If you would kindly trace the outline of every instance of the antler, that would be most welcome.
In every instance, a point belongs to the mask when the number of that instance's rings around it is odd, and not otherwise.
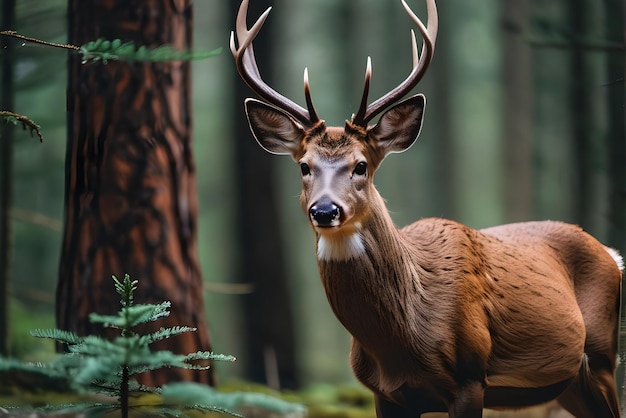
[[[412,40],[413,68],[410,74],[401,84],[368,106],[367,103],[371,74],[371,61],[369,57],[368,58],[363,93],[359,109],[356,115],[352,117],[352,122],[357,125],[366,126],[368,122],[384,109],[401,98],[417,85],[425,73],[432,59],[438,28],[438,15],[435,0],[427,0],[428,24],[426,28],[421,20],[416,16],[404,0],[402,0],[402,4],[410,17],[417,26],[424,40],[421,56],[418,54],[416,38],[413,29],[411,32]]]
[[[236,20],[236,38],[239,45],[238,49],[235,44],[235,32],[231,32],[230,43],[230,48],[235,60],[237,69],[241,77],[254,92],[269,103],[274,105],[287,112],[306,125],[312,125],[320,120],[312,104],[307,68],[304,72],[304,90],[308,110],[283,96],[267,85],[262,79],[259,72],[254,54],[252,42],[259,32],[271,10],[271,6],[261,15],[252,27],[248,31],[246,22],[249,0],[243,0],[240,6]]]

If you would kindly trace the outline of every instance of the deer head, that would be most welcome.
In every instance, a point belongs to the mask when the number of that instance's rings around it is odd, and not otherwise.
[[[370,211],[376,192],[372,182],[374,173],[387,154],[406,150],[416,141],[421,129],[425,105],[425,95],[418,94],[398,103],[422,78],[432,59],[438,24],[435,0],[427,0],[428,16],[427,28],[403,0],[402,4],[425,40],[419,55],[414,32],[412,30],[413,69],[400,85],[369,105],[368,98],[371,75],[371,61],[368,57],[362,98],[358,110],[343,127],[327,127],[317,114],[312,103],[307,70],[304,71],[304,90],[307,110],[276,92],[262,80],[255,60],[252,42],[260,30],[271,9],[267,9],[249,30],[246,24],[248,0],[244,0],[240,7],[236,24],[236,33],[231,34],[230,46],[241,78],[264,100],[246,99],[245,106],[250,128],[259,144],[269,153],[290,155],[299,164],[303,183],[301,204],[314,230],[322,236],[349,236],[358,231]],[[372,126],[367,123],[384,111],[376,124]]]

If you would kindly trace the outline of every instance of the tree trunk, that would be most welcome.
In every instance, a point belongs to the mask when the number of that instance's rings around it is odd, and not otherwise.
[[[458,168],[458,161],[460,157],[454,143],[454,119],[452,115],[452,108],[455,97],[454,88],[451,83],[453,47],[449,42],[443,42],[437,45],[435,65],[438,65],[439,71],[428,73],[433,79],[433,99],[437,107],[431,107],[426,117],[430,119],[430,125],[434,135],[426,138],[433,143],[435,165],[431,168],[435,178],[440,180],[435,182],[431,181],[425,183],[422,187],[431,187],[428,197],[436,202],[430,209],[432,213],[441,214],[441,216],[456,219],[461,217],[461,205],[458,198],[458,184],[456,180],[460,174]],[[440,2],[437,7],[441,16],[447,15],[454,4]],[[447,23],[441,22],[440,32],[453,31],[454,21]]]
[[[603,69],[605,57],[602,51],[579,44],[591,41],[602,35],[601,10],[601,3],[593,0],[575,0],[569,2],[570,26],[574,34],[572,39],[571,84],[572,95],[571,100],[571,109],[573,128],[572,134],[574,157],[574,209],[575,221],[594,235],[604,238],[605,230],[599,225],[604,219],[596,215],[607,210],[599,203],[604,201],[602,193],[606,186],[599,181],[598,163],[606,164],[607,143],[605,135],[605,118],[607,98],[604,89],[599,85],[604,79]]]
[[[606,38],[610,41],[622,43],[622,51],[609,51],[607,74],[609,125],[608,137],[609,145],[609,176],[610,180],[609,193],[609,229],[608,240],[609,244],[622,251],[626,251],[626,107],[625,83],[626,77],[626,55],[623,48],[626,44],[626,0],[605,0],[605,16],[607,31]]]
[[[12,200],[13,134],[14,127],[0,121],[0,355],[9,355],[9,312],[10,300],[9,295],[11,251],[10,242],[11,231],[9,214]],[[2,60],[1,69],[2,77],[0,81],[1,89],[0,110],[12,111],[14,98],[13,81],[13,42],[6,37],[0,37],[0,44]],[[15,0],[2,0],[2,15],[0,25],[0,30],[14,30],[15,6]]]
[[[168,299],[172,304],[170,316],[156,322],[142,332],[178,325],[195,326],[198,331],[163,341],[154,347],[184,354],[210,348],[203,304],[202,282],[197,253],[197,207],[196,176],[191,145],[190,62],[133,63],[114,61],[81,64],[79,56],[73,55],[69,59],[68,108],[68,140],[66,162],[65,223],[57,297],[57,327],[83,334],[100,334],[104,331],[88,322],[89,312],[112,313],[121,307],[110,276],[122,277],[126,272],[139,281],[136,303],[157,303]],[[136,0],[124,2],[69,0],[69,42],[78,45],[100,38],[129,41],[152,48],[166,43],[180,49],[190,49],[192,42],[192,9],[190,0]],[[212,372],[172,369],[157,370],[140,378],[142,383],[155,386],[174,380],[190,380],[213,383]]]
[[[503,72],[504,84],[502,92],[504,107],[504,127],[503,138],[504,142],[505,182],[504,186],[505,206],[505,220],[509,222],[530,220],[533,215],[532,172],[532,90],[530,60],[530,50],[523,36],[526,32],[528,17],[528,0],[506,0],[504,4],[503,14],[505,25],[505,29],[502,46],[504,66]]]
[[[259,147],[248,129],[243,108],[243,99],[255,96],[240,79],[233,66],[233,75],[235,79],[234,122],[234,168],[235,188],[237,192],[236,259],[238,280],[253,283],[253,292],[243,297],[242,309],[244,313],[247,378],[265,383],[274,388],[295,388],[299,382],[296,368],[294,327],[286,268],[286,262],[281,230],[281,217],[278,201],[279,194],[276,187],[276,158],[266,153]],[[275,19],[268,19],[263,29],[264,34],[255,40],[254,49],[259,68],[266,81],[271,85],[272,48],[271,43],[271,23]],[[250,24],[268,6],[267,2],[251,2],[248,13]],[[239,2],[231,1],[231,20],[234,24]]]
[[[609,194],[608,239],[607,244],[622,251],[622,255],[626,255],[626,109],[626,92],[625,88],[626,72],[626,54],[622,51],[609,51],[607,73],[609,126],[608,130]],[[604,7],[606,30],[606,39],[611,42],[621,43],[623,48],[626,44],[626,0],[604,0]],[[620,363],[617,377],[618,387],[621,393],[621,415],[626,417],[626,392],[624,388],[626,384],[626,368],[623,363],[626,358],[626,334],[622,331],[620,335]],[[626,324],[626,309],[622,304],[622,324]]]

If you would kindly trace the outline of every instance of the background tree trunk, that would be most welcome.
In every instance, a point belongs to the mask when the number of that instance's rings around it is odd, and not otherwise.
[[[103,332],[88,322],[89,312],[112,313],[119,309],[119,298],[114,289],[111,274],[120,277],[127,273],[139,281],[136,303],[157,303],[167,299],[172,302],[171,315],[154,324],[155,328],[183,325],[198,327],[198,331],[163,341],[157,348],[186,353],[211,349],[204,312],[201,275],[197,256],[196,231],[197,202],[195,169],[191,147],[190,62],[132,63],[113,61],[82,64],[78,56],[71,56],[68,93],[68,140],[66,161],[65,224],[57,297],[57,320],[59,328],[75,331],[81,335]],[[97,38],[116,39],[150,47],[168,44],[180,49],[190,49],[192,44],[192,9],[190,0],[136,0],[124,2],[69,0],[69,42],[78,45]],[[171,380],[191,380],[213,383],[212,372],[166,369],[142,376],[143,384],[160,385]]]
[[[573,202],[575,221],[600,239],[606,239],[605,219],[594,214],[607,211],[606,206],[601,206],[602,194],[608,187],[610,170],[603,170],[599,167],[608,166],[608,140],[606,126],[607,116],[607,82],[605,72],[607,57],[606,50],[596,46],[605,39],[603,3],[592,0],[573,0],[569,4],[571,43],[572,53],[570,89],[571,93],[572,134],[574,166],[573,194],[575,198]]]
[[[506,0],[503,5],[503,16],[504,20],[503,41],[501,45],[503,56],[503,86],[502,91],[504,108],[503,121],[504,129],[503,133],[504,189],[505,221],[510,222],[531,220],[533,215],[532,170],[532,128],[533,124],[532,115],[532,78],[530,49],[523,35],[527,33],[528,21],[528,0]]]
[[[0,355],[9,355],[9,299],[10,267],[12,250],[11,249],[10,212],[12,204],[13,133],[14,127],[0,121]],[[2,92],[0,99],[0,110],[12,111],[14,98],[13,81],[13,43],[6,37],[0,37],[0,51],[2,58],[0,83]],[[13,30],[15,23],[15,0],[3,0],[0,30]]]
[[[626,256],[626,105],[626,91],[625,87],[626,75],[626,55],[623,50],[626,45],[626,0],[604,0],[604,7],[606,26],[606,38],[609,42],[622,45],[622,51],[609,51],[607,68],[608,106],[609,125],[608,132],[608,167],[610,180],[608,198],[609,202],[608,229],[608,245],[618,249]],[[621,391],[621,415],[626,417],[626,392],[624,388],[626,384],[626,368],[624,364],[626,357],[626,334],[622,329],[620,337],[620,363],[617,376],[618,386]],[[626,308],[622,307],[622,328],[626,323]]]
[[[232,70],[235,84],[234,117],[234,135],[235,143],[233,168],[237,203],[236,226],[236,276],[240,282],[250,282],[253,286],[253,291],[242,298],[245,337],[246,376],[254,381],[263,382],[274,388],[294,388],[298,386],[299,380],[296,367],[294,321],[288,282],[281,224],[281,210],[278,203],[276,160],[260,148],[252,136],[246,122],[243,104],[244,98],[256,96],[241,80],[233,65]],[[255,40],[254,49],[259,68],[265,80],[272,86],[272,23],[275,19],[270,18],[265,24],[261,35]],[[269,6],[269,2],[257,1],[250,4],[248,15],[250,25]],[[230,22],[234,22],[239,2],[232,1]]]
[[[626,56],[624,48],[626,43],[626,0],[605,0],[606,30],[606,37],[608,41],[617,45],[621,44],[621,49],[609,51],[607,74],[609,126],[608,135],[609,147],[609,176],[611,183],[609,189],[609,228],[608,243],[623,252],[626,251],[626,106],[626,91],[625,87],[626,73]]]

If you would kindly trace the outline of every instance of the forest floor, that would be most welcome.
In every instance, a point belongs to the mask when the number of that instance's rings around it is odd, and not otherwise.
[[[237,382],[223,385],[220,389],[226,392],[235,391],[257,392],[276,396],[284,400],[301,404],[307,408],[307,412],[278,413],[253,405],[242,405],[235,411],[248,418],[375,418],[375,414],[372,396],[366,389],[355,384],[339,385],[316,385],[298,392],[278,393],[260,385]],[[55,382],[34,381],[28,376],[2,373],[0,384],[0,418],[38,418],[52,416],[59,418],[86,416],[82,413],[73,413],[69,414],[45,412],[45,406],[64,404],[74,404],[84,402],[107,402],[107,398],[79,395],[59,389]],[[554,403],[516,411],[485,411],[484,418],[567,418],[572,417]],[[154,410],[147,406],[131,411],[131,417],[154,416]],[[190,418],[203,417],[218,417],[227,415],[214,413],[210,414],[184,411]],[[148,405],[158,405],[159,401],[155,395],[144,395]],[[433,413],[422,416],[426,418],[446,418],[446,414]],[[104,416],[109,417],[120,416],[119,411]]]

